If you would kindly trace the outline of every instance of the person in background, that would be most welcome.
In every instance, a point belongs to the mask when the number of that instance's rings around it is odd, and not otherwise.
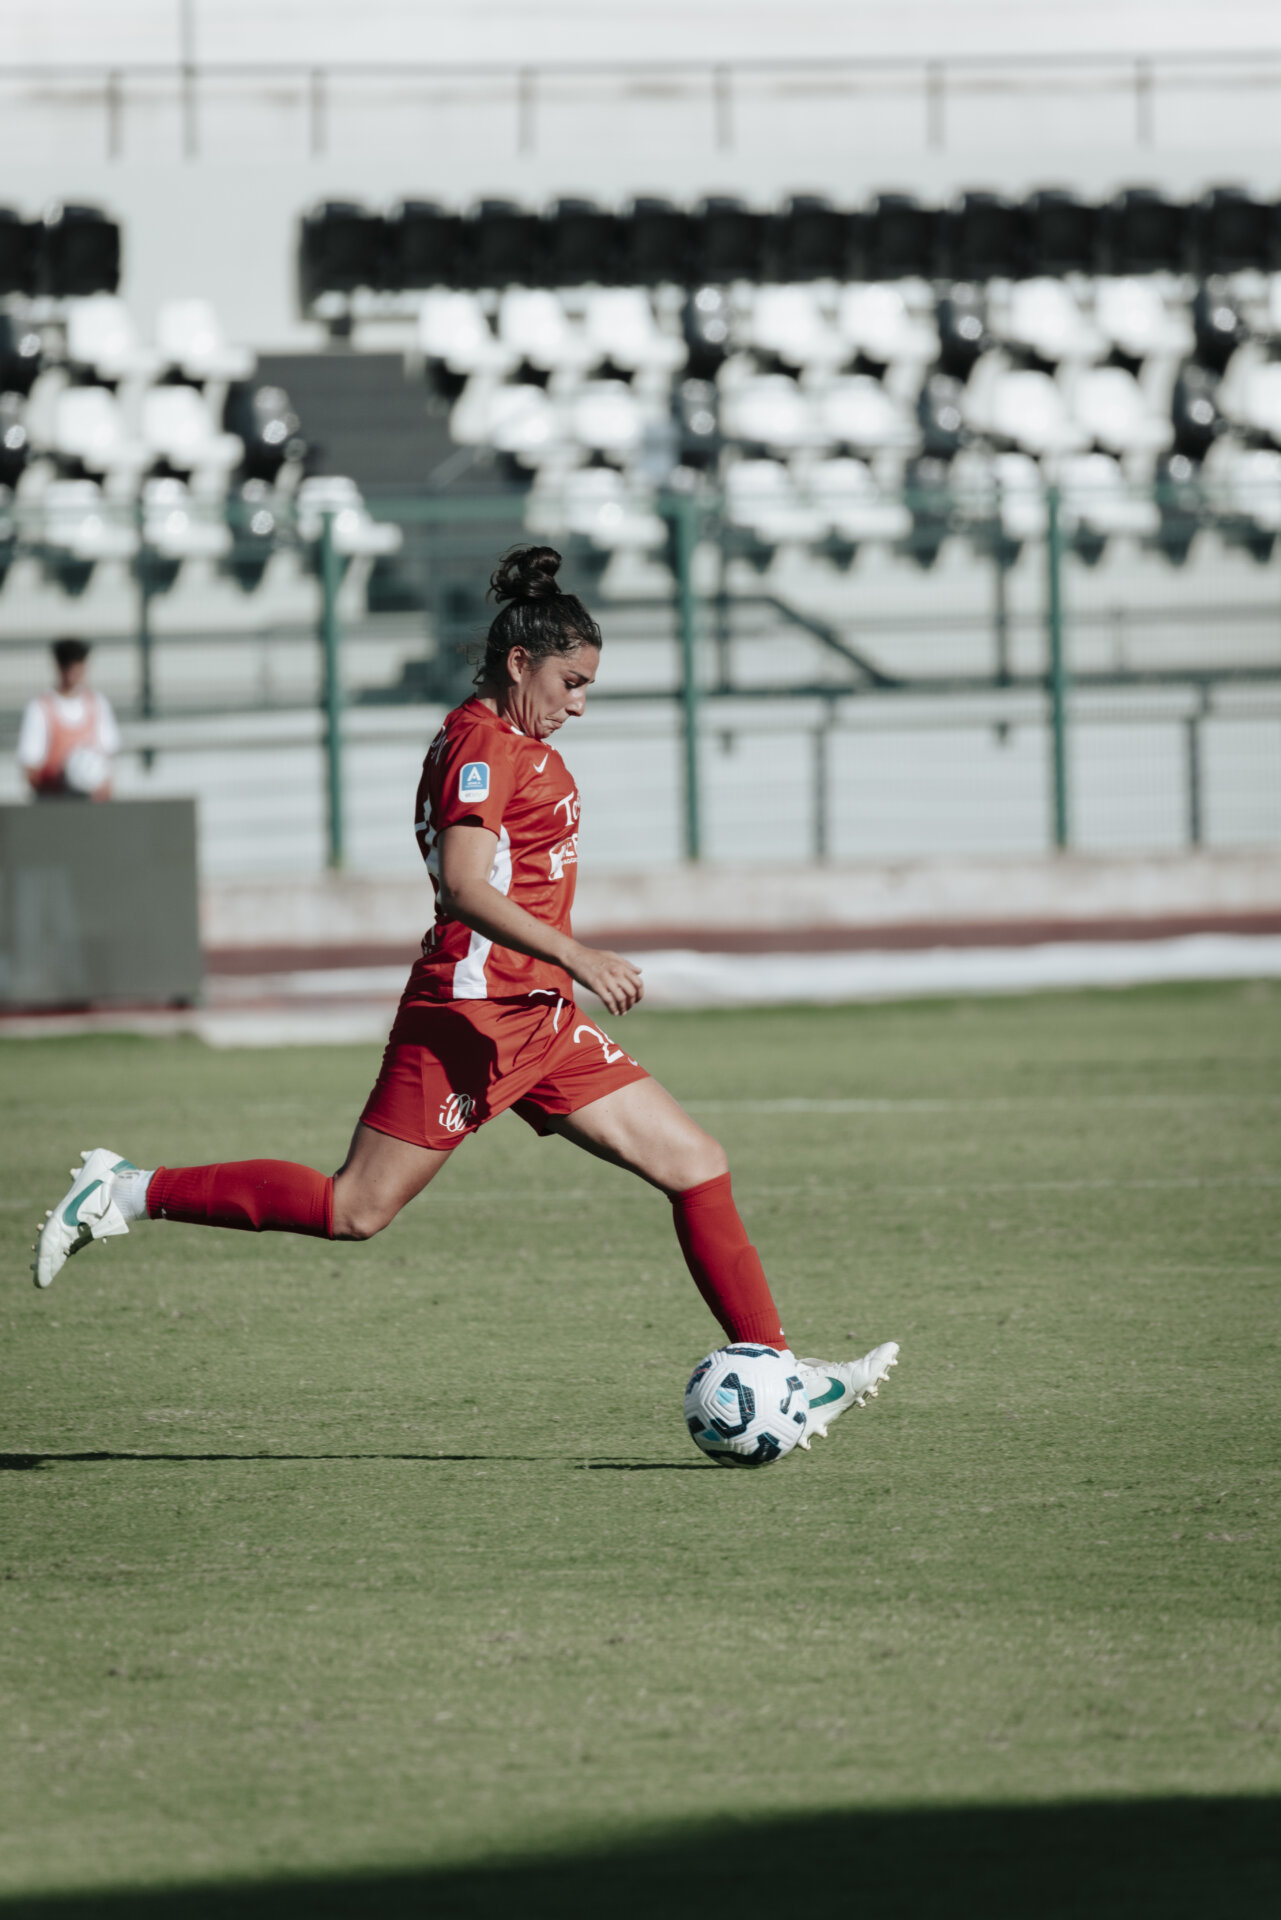
[[[79,638],[61,638],[51,648],[57,671],[57,690],[34,697],[25,709],[18,744],[18,759],[37,800],[73,798],[101,801],[111,798],[111,758],[119,751],[120,737],[114,713],[106,696],[86,686],[89,644]]]

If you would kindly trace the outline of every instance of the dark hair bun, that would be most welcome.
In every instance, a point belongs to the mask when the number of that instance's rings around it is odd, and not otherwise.
[[[561,554],[546,545],[515,549],[504,556],[491,578],[490,591],[497,602],[548,599],[560,595],[555,578],[561,564]]]

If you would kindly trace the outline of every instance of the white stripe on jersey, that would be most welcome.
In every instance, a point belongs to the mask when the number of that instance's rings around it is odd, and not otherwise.
[[[458,999],[486,999],[488,995],[484,967],[493,944],[491,940],[472,930],[467,955],[455,964],[453,979],[453,998]],[[487,882],[505,897],[509,893],[512,877],[511,843],[507,828],[500,826],[497,847]]]

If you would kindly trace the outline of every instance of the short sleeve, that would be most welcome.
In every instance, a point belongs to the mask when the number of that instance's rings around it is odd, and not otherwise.
[[[432,811],[437,833],[453,825],[476,824],[498,834],[515,786],[515,764],[502,733],[496,727],[467,727],[456,739],[450,739],[428,774]]]
[[[33,771],[43,766],[48,755],[48,722],[43,704],[38,698],[30,701],[24,711],[17,750],[18,763],[23,769]]]

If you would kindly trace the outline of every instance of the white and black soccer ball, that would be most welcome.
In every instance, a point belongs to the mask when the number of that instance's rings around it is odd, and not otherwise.
[[[737,1344],[715,1350],[697,1365],[684,1392],[684,1416],[695,1445],[720,1465],[735,1467],[764,1467],[784,1458],[804,1435],[808,1412],[808,1397],[793,1356],[763,1345]]]

